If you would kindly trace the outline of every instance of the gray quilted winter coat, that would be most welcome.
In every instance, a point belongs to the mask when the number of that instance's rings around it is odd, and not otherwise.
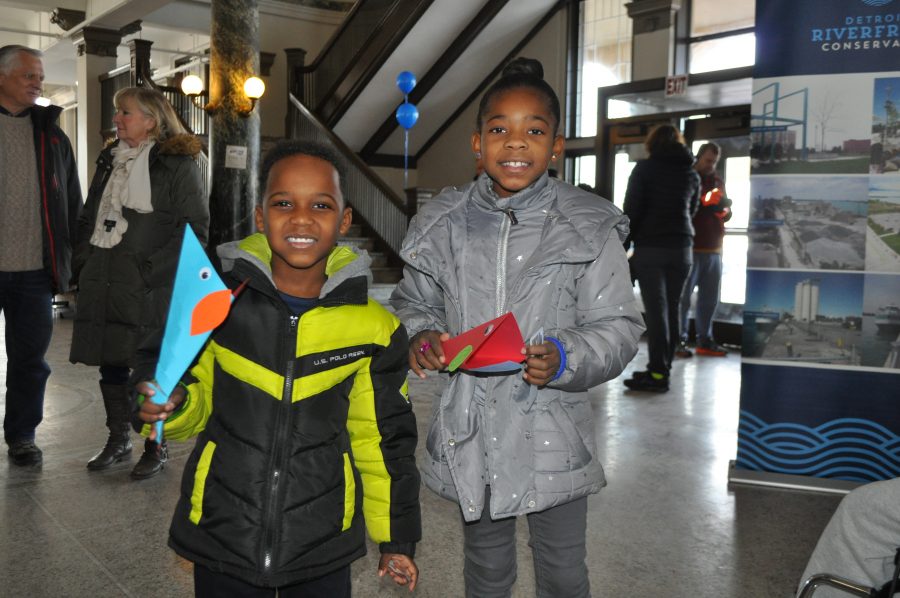
[[[403,278],[390,299],[411,336],[427,328],[457,334],[511,310],[515,316],[526,340],[542,329],[545,335],[559,339],[566,351],[566,369],[560,378],[541,389],[525,383],[520,374],[481,376],[453,373],[431,417],[422,474],[427,486],[440,495],[460,503],[466,521],[481,518],[485,485],[491,485],[490,515],[495,518],[540,511],[598,491],[606,483],[594,439],[594,420],[587,390],[619,375],[636,352],[643,325],[634,297],[622,243],[628,232],[627,218],[610,202],[545,175],[528,188],[509,198],[497,198],[490,188],[490,180],[485,175],[467,186],[447,189],[427,203],[411,223],[401,253],[406,265]]]

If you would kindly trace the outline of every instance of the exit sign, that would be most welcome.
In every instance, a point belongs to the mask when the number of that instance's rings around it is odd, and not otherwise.
[[[667,76],[665,83],[665,96],[668,97],[685,95],[687,89],[688,77],[687,73],[681,75]]]

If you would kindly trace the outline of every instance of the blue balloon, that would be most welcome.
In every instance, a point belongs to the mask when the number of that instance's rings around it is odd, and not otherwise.
[[[408,130],[414,126],[418,119],[419,113],[415,105],[408,102],[405,102],[399,106],[396,111],[396,118],[398,122],[403,128]]]
[[[415,75],[409,71],[404,71],[397,74],[396,83],[397,87],[406,95],[412,91],[416,85],[417,81]]]

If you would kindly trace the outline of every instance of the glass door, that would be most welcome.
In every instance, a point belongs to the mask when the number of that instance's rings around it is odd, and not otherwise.
[[[717,170],[724,181],[727,194],[732,201],[733,216],[726,224],[726,235],[723,246],[723,275],[720,296],[720,304],[715,317],[716,321],[741,324],[745,292],[746,264],[750,194],[749,176],[750,170],[749,106],[710,114],[706,111],[694,113],[686,112],[675,115],[655,115],[645,118],[629,118],[628,122],[610,123],[604,145],[609,149],[606,155],[605,184],[598,183],[603,193],[607,193],[618,207],[622,207],[630,173],[637,161],[646,157],[643,141],[655,125],[669,122],[682,130],[689,145],[695,153],[702,143],[713,141],[722,148]]]

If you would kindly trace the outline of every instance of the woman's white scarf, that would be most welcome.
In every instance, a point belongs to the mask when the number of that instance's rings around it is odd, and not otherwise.
[[[122,140],[112,149],[113,163],[112,170],[102,195],[93,233],[89,244],[103,248],[110,248],[117,245],[128,228],[128,224],[123,215],[123,208],[127,207],[140,213],[151,213],[153,209],[151,201],[151,187],[149,171],[149,160],[150,150],[156,142],[148,139],[132,149]]]

